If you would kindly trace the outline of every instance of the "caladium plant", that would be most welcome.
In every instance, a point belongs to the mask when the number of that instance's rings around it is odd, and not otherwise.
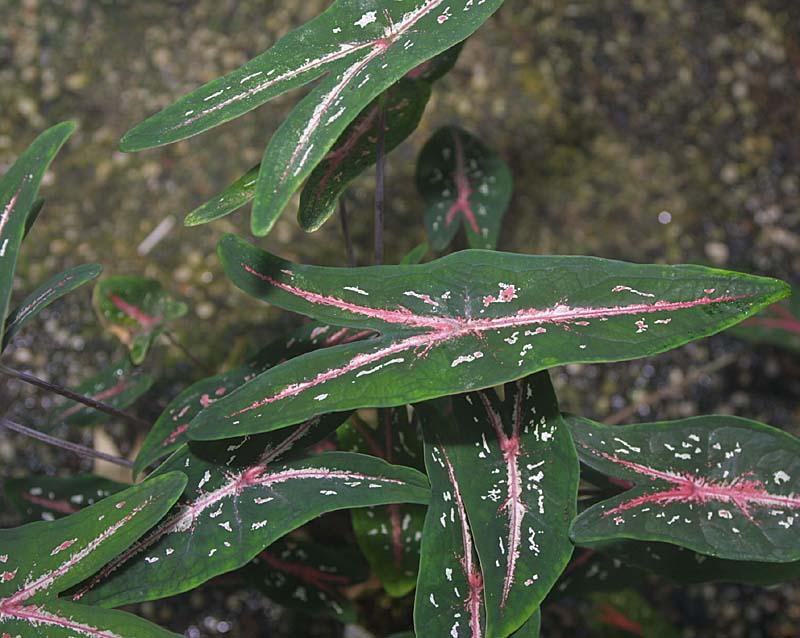
[[[190,439],[216,439],[282,428],[323,413],[365,407],[388,407],[496,385],[558,364],[625,360],[661,352],[733,325],[788,293],[786,285],[779,281],[694,266],[642,265],[585,257],[541,257],[485,251],[462,251],[422,265],[384,266],[353,269],[316,267],[290,263],[261,250],[236,237],[226,235],[218,248],[226,273],[236,285],[253,296],[331,324],[376,331],[378,337],[297,357],[265,372],[199,414],[189,428]]]
[[[491,147],[453,122],[437,130],[419,154],[416,183],[427,207],[420,214],[434,251],[445,252],[462,226],[471,248],[422,264],[429,245],[417,246],[397,265],[336,269],[291,263],[229,235],[218,243],[223,269],[234,285],[259,300],[315,319],[233,368],[186,385],[151,426],[132,469],[144,481],[134,488],[93,475],[7,479],[4,492],[30,526],[0,531],[0,636],[143,637],[172,635],[140,619],[106,608],[184,593],[228,572],[298,613],[373,625],[378,635],[415,628],[394,638],[532,638],[539,635],[542,606],[581,596],[593,605],[587,621],[601,635],[672,635],[672,630],[638,593],[654,572],[680,583],[726,581],[771,585],[800,577],[800,441],[787,433],[746,419],[718,416],[614,427],[561,413],[547,369],[564,364],[615,362],[655,355],[739,324],[739,335],[793,347],[797,304],[783,301],[790,287],[778,280],[696,266],[643,265],[588,257],[540,256],[494,252],[512,195],[511,170]],[[335,0],[328,10],[234,72],[203,86],[129,131],[121,145],[128,152],[181,140],[231,120],[283,93],[318,80],[275,133],[259,165],[185,219],[188,226],[218,219],[253,199],[252,231],[264,236],[302,183],[298,217],[302,229],[315,231],[333,214],[347,184],[375,164],[375,263],[382,263],[385,157],[417,128],[435,82],[453,67],[465,40],[502,5],[500,0]],[[77,393],[2,365],[0,371],[77,401],[54,413],[59,425],[93,424],[111,416],[140,428],[143,421],[123,410],[154,383],[140,365],[153,341],[188,310],[156,281],[140,277],[110,277],[95,286],[94,305],[102,323],[130,349],[130,357],[80,386]],[[43,206],[36,193],[49,164],[74,127],[66,122],[42,133],[0,180],[0,310],[3,347],[47,305],[100,274],[100,265],[79,266],[52,277],[7,313],[18,248]],[[93,458],[102,454],[0,416],[0,426]],[[342,225],[350,264],[355,255],[343,206]],[[353,510],[349,518],[313,519],[342,508]],[[104,455],[129,469],[130,460]],[[335,536],[335,548],[317,544]]]
[[[790,299],[771,305],[756,316],[750,318],[735,329],[734,334],[754,342],[774,345],[800,352],[800,296],[794,294]]]
[[[0,532],[0,625],[4,636],[40,636],[44,638],[71,638],[83,636],[110,638],[158,638],[176,635],[130,614],[75,603],[57,596],[84,580],[132,543],[163,516],[183,490],[186,480],[180,473],[170,473],[112,496],[80,512],[51,523],[38,522]]]

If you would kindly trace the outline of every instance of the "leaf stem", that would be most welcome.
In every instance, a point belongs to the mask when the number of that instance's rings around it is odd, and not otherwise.
[[[192,354],[190,350],[169,330],[165,330],[163,333],[167,340],[175,347],[195,365],[203,370],[206,374],[213,374],[214,370],[208,365]]]
[[[383,263],[384,255],[384,212],[385,188],[385,92],[380,99],[378,119],[378,127],[376,151],[376,180],[374,214],[374,262],[377,266]]]
[[[138,428],[149,429],[151,424],[140,418],[125,412],[105,403],[72,391],[64,387],[49,382],[25,372],[16,370],[0,364],[0,373],[62,396],[115,417]]]
[[[101,452],[85,446],[67,441],[38,431],[23,425],[16,423],[5,418],[0,418],[0,426],[23,435],[74,453],[85,458],[102,460],[119,465],[126,468],[133,468],[133,463],[126,459]]]
[[[341,228],[345,243],[348,267],[356,267],[356,262],[352,238],[350,234],[347,208],[345,194],[343,194],[339,201],[340,216]]]

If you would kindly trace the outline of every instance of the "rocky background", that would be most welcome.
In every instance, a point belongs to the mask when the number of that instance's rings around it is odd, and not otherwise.
[[[527,253],[590,254],[633,261],[703,263],[780,277],[797,284],[800,259],[800,4],[794,0],[661,0],[509,0],[468,43],[454,72],[438,83],[420,130],[388,159],[387,261],[396,260],[424,238],[420,199],[413,187],[414,157],[429,134],[443,123],[456,123],[478,134],[508,159],[517,187],[499,247]],[[18,293],[60,269],[90,261],[101,261],[108,274],[143,274],[158,278],[192,305],[190,313],[175,329],[197,357],[217,365],[238,345],[267,342],[287,318],[238,294],[221,274],[213,247],[222,232],[248,233],[247,211],[201,228],[183,229],[182,217],[257,162],[267,141],[299,95],[286,95],[232,123],[166,148],[126,156],[115,149],[127,128],[198,85],[241,64],[320,11],[327,2],[275,0],[0,0],[0,170],[4,170],[39,131],[60,120],[75,119],[80,126],[44,183],[45,210],[21,256]],[[726,412],[758,419],[800,434],[800,367],[794,357],[777,348],[754,347],[724,334],[650,360],[605,366],[571,366],[553,372],[564,408],[603,420],[633,421]],[[698,586],[681,589],[660,585],[645,593],[686,637],[794,637],[800,634],[800,587],[788,585],[770,591],[730,586]],[[6,362],[65,384],[75,384],[122,354],[117,344],[102,333],[94,318],[87,289],[59,304],[14,343]],[[341,627],[286,615],[253,593],[218,586],[200,589],[175,601],[143,605],[142,612],[188,636],[340,636]],[[344,251],[336,222],[309,236],[298,229],[292,207],[261,246],[293,260],[342,265]],[[0,433],[2,476],[87,470],[84,462]],[[161,375],[152,397],[137,407],[140,414],[153,419],[174,392],[204,374],[163,343],[148,364]],[[0,407],[31,426],[44,417],[54,399],[5,380],[0,386]],[[370,262],[372,176],[368,174],[351,190],[351,221],[361,264]],[[580,609],[546,609],[544,636],[582,636]],[[128,454],[142,433],[110,423],[101,439]],[[140,244],[164,219],[169,232],[144,256]],[[57,430],[60,435],[97,443],[97,434]],[[372,615],[386,615],[393,604],[386,599]],[[4,508],[0,523],[14,523]]]

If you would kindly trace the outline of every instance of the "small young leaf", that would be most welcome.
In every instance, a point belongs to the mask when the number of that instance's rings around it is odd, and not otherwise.
[[[311,173],[301,193],[298,222],[305,231],[315,231],[335,212],[339,198],[350,182],[375,163],[381,108],[384,108],[384,150],[388,153],[399,145],[416,129],[430,96],[430,86],[427,82],[402,79],[375,100],[352,122],[329,152]]]
[[[357,614],[355,604],[344,597],[343,589],[364,581],[369,577],[369,568],[358,553],[347,547],[326,547],[311,542],[294,540],[282,540],[276,542],[257,556],[246,569],[249,580],[273,601],[285,607],[301,610],[304,614],[333,617],[342,622],[355,622]]]
[[[548,376],[546,372],[505,385],[505,399],[501,402],[491,390],[452,397],[455,418],[443,419],[435,412],[420,408],[425,435],[428,466],[444,464],[450,483],[439,487],[431,476],[433,503],[441,498],[446,515],[431,523],[430,513],[426,522],[418,599],[423,610],[432,611],[423,599],[432,595],[437,599],[448,600],[451,590],[448,574],[461,567],[449,559],[453,551],[446,551],[444,558],[426,551],[427,533],[435,534],[455,523],[458,510],[463,506],[475,549],[480,560],[480,570],[470,583],[480,583],[485,606],[485,634],[487,638],[509,636],[534,613],[567,564],[572,551],[568,536],[569,521],[574,517],[578,482],[578,461],[568,429],[561,418]],[[441,560],[450,561],[443,569],[437,569]],[[424,578],[427,589],[421,587]]]
[[[197,381],[173,399],[154,424],[143,443],[134,465],[134,474],[138,475],[141,471],[155,461],[169,455],[188,441],[187,430],[192,419],[202,410],[262,372],[277,364],[315,349],[354,341],[367,337],[371,332],[334,328],[330,326],[311,323],[296,330],[288,337],[278,339],[261,350],[248,362],[227,372]]]
[[[310,456],[299,455],[296,451],[315,443],[335,429],[347,415],[331,415],[304,424],[292,430],[239,440],[185,447],[175,452],[156,472],[160,473],[179,468],[189,476],[189,487],[182,501],[153,532],[109,564],[78,596],[107,607],[159,598],[187,591],[213,577],[244,565],[273,542],[321,514],[339,509],[397,502],[426,502],[429,497],[426,478],[415,470],[390,465],[379,459],[356,454],[333,452]],[[175,575],[168,580],[163,577],[164,569]]]
[[[58,299],[87,282],[97,277],[102,271],[102,267],[98,264],[89,264],[79,266],[58,274],[52,277],[26,297],[8,316],[1,350],[5,348],[12,339],[25,325],[45,308]]]
[[[736,327],[733,334],[756,343],[762,343],[774,345],[800,352],[800,295],[794,294],[791,298],[782,302],[771,305],[756,316],[752,317]]]
[[[729,416],[709,416],[668,422],[626,426],[606,426],[576,417],[568,417],[568,423],[583,462],[609,475],[635,482],[635,486],[622,494],[591,507],[572,522],[571,535],[576,543],[586,545],[624,539],[661,541],[684,546],[700,553],[727,559],[775,562],[800,561],[800,440],[784,432],[756,422]]]
[[[4,327],[11,295],[16,262],[21,242],[26,231],[26,224],[35,206],[39,185],[48,167],[58,151],[76,128],[73,122],[64,122],[46,130],[21,154],[15,163],[0,179],[0,336],[4,335]]]
[[[4,635],[49,638],[73,638],[77,636],[89,636],[123,638],[164,638],[176,636],[130,614],[76,604],[57,598],[58,594],[86,579],[110,559],[123,551],[160,519],[180,495],[186,483],[186,478],[176,471],[128,489],[74,514],[54,522],[38,522],[12,529],[0,530],[0,615]]]
[[[568,363],[620,361],[655,354],[725,329],[787,294],[787,286],[780,281],[694,266],[641,265],[586,257],[533,256],[474,250],[456,253],[422,265],[328,268],[293,264],[262,251],[233,236],[225,236],[218,247],[226,273],[240,289],[280,307],[309,315],[323,322],[376,331],[381,335],[361,342],[313,352],[270,369],[197,415],[189,429],[190,439],[215,439],[281,428],[322,413],[365,407],[389,407],[500,384],[549,367]]]
[[[359,546],[389,595],[400,597],[413,590],[416,583],[419,560],[420,544],[425,515],[425,506],[410,504],[393,504],[386,506],[354,509],[351,513],[353,528]],[[395,409],[380,410],[378,428],[374,430],[354,416],[337,431],[340,446],[342,450],[371,454],[392,463],[424,470],[421,442],[416,431],[409,422],[406,406]]]
[[[187,307],[184,303],[174,300],[164,289],[158,281],[136,276],[120,276],[105,278],[95,286],[93,300],[98,317],[107,329],[129,348],[132,362],[137,365],[143,361],[153,341],[166,327],[169,322],[182,316],[187,312]]]
[[[276,96],[320,78],[320,82],[292,111],[269,143],[262,161],[253,209],[252,230],[257,235],[267,234],[291,196],[357,115],[374,99],[412,69],[468,37],[502,4],[502,0],[460,0],[453,2],[438,0],[371,0],[367,3],[351,0],[338,0],[326,11],[302,27],[288,34],[269,50],[234,71],[203,86],[131,130],[122,140],[122,150],[132,151],[169,143],[194,135],[242,115]]]
[[[495,249],[502,221],[511,199],[513,184],[511,171],[504,161],[475,137],[457,127],[449,126],[437,131],[421,150],[417,166],[417,188],[426,202],[425,222],[432,247],[439,252],[449,245],[459,228],[463,225],[470,247]]]
[[[4,481],[6,496],[27,522],[39,520],[53,520],[76,512],[83,508],[94,504],[100,500],[127,487],[125,484],[92,475],[71,476],[73,477],[49,476],[32,476],[21,478],[9,478]]]
[[[261,164],[257,164],[246,173],[231,184],[220,193],[188,214],[184,220],[184,225],[188,227],[205,224],[231,214],[252,200],[255,194],[255,189]]]
[[[132,366],[130,360],[126,358],[113,364],[79,385],[75,390],[77,393],[107,404],[119,410],[123,410],[131,405],[149,390],[154,382],[153,377]],[[56,422],[64,422],[70,425],[90,426],[100,424],[112,418],[106,414],[78,402],[68,401],[65,406],[54,411],[51,421]]]

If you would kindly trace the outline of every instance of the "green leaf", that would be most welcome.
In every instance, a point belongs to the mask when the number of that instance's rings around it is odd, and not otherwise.
[[[694,552],[686,548],[665,543],[623,541],[600,546],[597,550],[609,559],[635,568],[652,572],[681,584],[691,584],[713,582],[726,582],[762,586],[772,586],[800,579],[800,561],[785,563],[771,563],[752,561],[728,560],[712,557]]]
[[[379,459],[356,454],[333,452],[310,456],[298,455],[295,450],[310,446],[335,429],[347,415],[331,415],[304,424],[292,430],[255,438],[184,447],[171,456],[156,472],[160,473],[179,468],[189,477],[189,487],[181,502],[154,531],[107,566],[89,586],[86,599],[109,607],[159,598],[187,591],[215,576],[243,566],[273,542],[321,514],[339,509],[397,502],[426,502],[429,496],[426,478],[415,470],[390,465]],[[174,576],[165,580],[165,570]]]
[[[29,212],[25,221],[25,227],[23,237],[23,239],[27,237],[40,214],[46,201],[42,198],[35,200]]]
[[[153,377],[132,366],[130,360],[126,358],[111,365],[75,388],[77,393],[107,404],[119,410],[124,410],[135,402],[151,388],[154,382]],[[52,418],[53,422],[64,422],[70,425],[91,426],[106,422],[113,418],[104,413],[74,401],[67,401],[66,405],[54,412]]]
[[[425,222],[432,247],[440,251],[446,248],[454,238],[459,228],[463,225],[470,247],[495,249],[503,218],[510,202],[513,189],[513,179],[508,165],[496,154],[475,137],[457,127],[448,126],[438,130],[423,147],[418,160],[416,180],[418,189],[426,203]]]
[[[353,529],[359,546],[389,595],[400,598],[413,590],[416,583],[425,510],[424,506],[409,504],[391,504],[387,506],[354,509],[351,513]],[[397,409],[379,410],[377,428],[373,429],[355,415],[337,431],[340,449],[368,454],[384,459],[392,463],[424,470],[424,465],[421,442],[416,430],[409,422],[406,405]]]
[[[257,235],[267,234],[291,196],[357,115],[376,97],[418,65],[468,37],[502,4],[502,0],[473,1],[413,0],[338,0],[326,11],[300,28],[286,35],[270,49],[234,71],[203,86],[134,128],[123,138],[121,146],[124,151],[133,151],[174,142],[199,133],[242,115],[276,96],[320,78],[318,84],[292,111],[270,141],[262,161],[253,209],[252,230]]]
[[[429,250],[429,247],[427,243],[422,243],[414,248],[405,255],[401,261],[401,265],[415,265],[421,263]]]
[[[296,330],[289,336],[275,340],[255,355],[252,360],[227,372],[197,381],[173,399],[154,424],[143,443],[134,465],[134,476],[138,474],[153,462],[172,453],[188,441],[188,428],[191,421],[198,413],[219,399],[245,383],[258,374],[283,361],[318,348],[354,341],[366,337],[370,332],[334,328],[330,326],[311,323]]]
[[[445,75],[450,72],[455,65],[459,57],[465,41],[461,41],[438,55],[423,62],[408,72],[405,77],[409,79],[422,80],[432,83],[440,79]]]
[[[375,100],[352,122],[332,148],[311,173],[301,193],[298,222],[305,231],[316,231],[336,211],[338,200],[351,181],[376,162],[381,108],[384,108],[384,148],[387,153],[397,147],[417,128],[430,96],[430,86],[427,82],[407,79],[402,79]]]
[[[135,276],[118,276],[104,279],[95,286],[93,299],[96,312],[102,324],[124,344],[129,348],[132,361],[137,365],[142,362],[155,338],[165,330],[169,322],[185,315],[187,311],[187,305],[173,299],[156,280]]]
[[[415,623],[418,628],[438,623],[435,635],[475,635],[474,622],[485,617],[485,637],[499,638],[511,635],[533,614],[565,568],[573,551],[568,535],[569,523],[575,514],[579,468],[569,431],[562,419],[547,372],[505,385],[505,398],[502,402],[492,390],[453,397],[454,418],[444,418],[437,412],[420,405],[432,495],[423,535],[422,555],[415,607]],[[470,556],[473,546],[480,565]]]
[[[274,367],[199,414],[190,425],[189,438],[212,439],[281,428],[325,412],[365,407],[388,407],[501,384],[547,368],[567,363],[620,361],[652,355],[720,331],[786,295],[787,286],[780,281],[695,266],[642,265],[585,257],[531,256],[485,251],[462,251],[422,265],[330,268],[293,264],[262,251],[233,236],[225,236],[218,247],[226,273],[239,288],[278,307],[310,315],[319,321],[380,332],[376,338],[311,353]]]
[[[363,582],[369,577],[369,568],[358,553],[350,548],[323,546],[312,542],[295,540],[280,540],[259,554],[246,568],[247,577],[269,598],[282,606],[299,610],[308,615],[332,617],[343,622],[356,622],[357,612],[355,604],[344,596],[344,588]]]
[[[800,352],[800,295],[794,294],[791,298],[780,303],[773,304],[757,315],[737,326],[733,334],[758,344],[770,344]]]
[[[646,573],[643,569],[627,564],[613,554],[608,554],[604,551],[587,548],[579,548],[575,553],[572,559],[549,596],[547,601],[560,599],[567,596],[584,599],[591,593],[620,591],[633,586],[644,586]]]
[[[45,308],[55,301],[89,281],[97,277],[102,271],[102,267],[98,264],[86,264],[68,270],[52,277],[26,297],[8,316],[1,350],[5,348],[12,339],[25,325]]]
[[[0,614],[4,635],[49,638],[74,638],[78,636],[97,636],[141,638],[175,637],[175,635],[130,614],[82,605],[59,599],[57,595],[89,577],[112,558],[123,551],[158,521],[177,499],[186,484],[185,477],[176,472],[128,489],[67,517],[53,522],[37,522],[0,532]]]
[[[125,484],[92,475],[73,476],[30,476],[22,478],[9,478],[4,481],[6,496],[26,521],[44,520],[49,521],[74,513],[88,506],[93,505],[100,500],[125,488]]]
[[[676,638],[680,635],[659,612],[654,609],[645,599],[632,589],[620,592],[612,593],[600,593],[590,596],[593,606],[590,623],[592,627],[592,636],[599,638],[622,638],[629,637],[666,638]]]
[[[64,122],[46,130],[21,154],[15,163],[0,179],[0,337],[4,332],[4,326],[10,300],[16,263],[21,242],[26,231],[26,224],[33,210],[34,216],[39,214],[35,207],[39,185],[48,167],[58,151],[75,129],[75,124],[71,122]]]
[[[599,471],[635,483],[634,488],[585,510],[572,524],[571,535],[576,543],[586,545],[624,539],[659,541],[681,545],[700,553],[727,559],[775,562],[800,561],[800,440],[775,428],[737,417],[710,416],[667,422],[625,426],[606,426],[576,417],[569,417],[568,422],[582,461]]]
[[[513,634],[513,638],[538,638],[540,634],[541,614],[539,610],[517,631]],[[412,631],[406,632],[393,634],[390,638],[415,638],[416,634]]]
[[[257,164],[241,177],[228,186],[220,193],[188,214],[184,220],[184,225],[188,227],[205,224],[231,214],[252,200],[255,194],[255,189],[261,164]]]

